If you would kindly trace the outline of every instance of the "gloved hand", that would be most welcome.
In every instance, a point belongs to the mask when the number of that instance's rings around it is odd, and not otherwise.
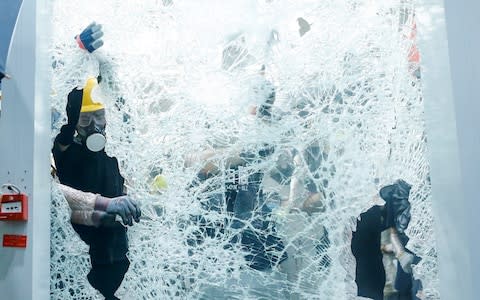
[[[78,123],[80,115],[82,105],[83,89],[79,89],[75,88],[68,94],[67,106],[66,107],[66,111],[68,119],[68,124],[71,125],[76,126]]]
[[[132,226],[133,224],[133,220],[138,223],[140,221],[141,211],[136,201],[132,199],[128,196],[122,196],[114,198],[109,198],[98,196],[95,205],[95,210],[101,210],[113,215],[118,215],[121,217],[124,224]]]
[[[75,38],[80,48],[84,49],[91,53],[100,48],[104,44],[101,38],[103,36],[102,25],[93,22],[89,25],[78,35]]]
[[[68,95],[66,110],[67,115],[68,119],[67,124],[62,127],[59,134],[56,139],[56,143],[57,142],[62,145],[70,145],[73,141],[76,126],[79,120],[82,103],[83,90],[79,90],[75,87]]]

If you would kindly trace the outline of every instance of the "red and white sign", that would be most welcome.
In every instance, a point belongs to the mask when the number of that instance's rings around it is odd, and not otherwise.
[[[27,244],[27,236],[25,235],[15,235],[5,234],[3,237],[3,247],[11,247],[22,248],[26,248]]]

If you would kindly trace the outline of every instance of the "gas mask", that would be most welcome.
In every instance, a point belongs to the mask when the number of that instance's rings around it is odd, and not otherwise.
[[[82,141],[89,150],[93,152],[97,152],[103,150],[106,144],[105,129],[106,125],[105,112],[104,108],[99,110],[90,112],[81,112],[79,120],[77,127],[77,131],[80,136]]]

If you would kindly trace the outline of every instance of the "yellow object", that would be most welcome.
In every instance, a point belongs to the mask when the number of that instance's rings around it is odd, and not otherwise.
[[[168,185],[165,177],[161,175],[157,175],[152,181],[151,187],[152,191],[157,192],[162,190],[167,189]]]
[[[89,78],[83,90],[82,103],[81,112],[91,112],[96,111],[101,109],[105,109],[103,104],[99,102],[95,102],[91,97],[91,93],[94,87],[98,85],[97,79],[95,78]]]

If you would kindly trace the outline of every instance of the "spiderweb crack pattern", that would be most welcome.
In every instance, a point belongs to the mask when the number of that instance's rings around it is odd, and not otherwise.
[[[407,57],[413,42],[408,36],[412,26],[413,1],[348,1],[278,0],[218,1],[214,0],[170,1],[102,1],[85,0],[81,2],[54,1],[52,43],[50,49],[52,60],[52,108],[62,115],[53,125],[52,139],[64,122],[66,94],[74,87],[83,84],[88,76],[96,76],[101,68],[104,80],[93,95],[105,103],[107,112],[107,153],[118,158],[122,174],[127,180],[128,193],[140,201],[143,213],[142,221],[129,230],[131,266],[117,296],[128,299],[355,299],[355,261],[350,250],[351,231],[355,228],[355,218],[372,205],[372,198],[381,186],[401,178],[411,183],[412,220],[407,231],[410,240],[407,247],[424,259],[414,268],[414,275],[423,281],[425,299],[439,299],[437,262],[420,79],[413,75]],[[51,299],[101,299],[85,280],[89,265],[88,249],[75,234],[69,222],[69,208],[55,186],[52,191],[51,258]],[[72,37],[92,20],[104,25],[105,46],[91,55],[75,47]],[[227,210],[229,182],[245,194],[254,195],[249,209]],[[275,99],[267,119],[248,115],[248,107],[263,105],[273,88]],[[161,172],[168,182],[168,189],[152,190],[152,176]],[[272,267],[262,271],[252,268],[252,261],[259,262],[262,251],[266,251]],[[209,163],[215,166],[215,172],[202,177],[198,174]],[[236,157],[242,160],[231,181],[232,159]],[[200,155],[207,152],[214,153],[206,159]],[[259,74],[263,64],[266,75]]]

